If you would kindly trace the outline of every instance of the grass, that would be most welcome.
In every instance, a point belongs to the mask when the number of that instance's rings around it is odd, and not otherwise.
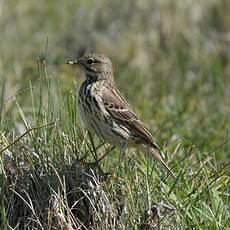
[[[116,149],[100,164],[92,165],[98,155],[102,155],[106,149],[101,141],[94,137],[95,150],[81,126],[76,106],[76,96],[74,91],[63,94],[60,88],[61,84],[59,79],[48,74],[45,65],[39,62],[38,69],[38,80],[33,83],[28,83],[27,104],[29,100],[31,105],[23,108],[18,97],[12,99],[11,109],[7,112],[3,109],[5,105],[2,99],[1,127],[3,131],[1,135],[1,190],[1,229],[15,228],[20,229],[30,228],[35,229],[54,229],[58,228],[69,229],[81,228],[86,229],[139,229],[165,228],[176,229],[228,229],[229,223],[229,161],[219,165],[216,156],[227,154],[228,136],[219,143],[211,148],[211,144],[199,140],[186,138],[174,139],[168,144],[163,144],[167,159],[173,170],[178,176],[176,181],[171,181],[152,159],[146,158],[140,153],[128,149],[124,162],[119,162],[119,153]],[[184,112],[172,110],[173,116],[162,124],[159,132],[166,133],[173,129],[176,134],[182,128],[177,126],[177,119],[183,119]],[[185,102],[180,98],[176,109],[180,110]],[[164,100],[161,100],[159,108],[164,107]],[[209,124],[213,122],[214,117],[210,116],[211,121],[205,121]],[[206,135],[200,129],[197,135]],[[4,93],[5,83],[2,87],[2,96]],[[195,141],[201,146],[195,146]],[[161,115],[156,114],[156,118]]]
[[[62,1],[31,3],[23,1],[9,1],[0,1],[0,20],[2,41],[0,45],[0,175],[0,229],[230,229],[230,154],[229,129],[230,125],[229,92],[230,87],[229,74],[229,6],[228,1],[164,1],[115,1],[108,3],[104,0],[98,0],[96,6],[89,1],[68,1],[64,5]],[[114,73],[118,87],[145,122],[165,154],[165,159],[178,177],[176,181],[167,176],[154,160],[132,149],[127,149],[125,159],[121,162],[119,150],[115,148],[100,164],[91,164],[107,151],[105,143],[94,135],[92,144],[81,124],[76,103],[77,99],[75,91],[82,81],[82,73],[64,65],[65,60],[74,56],[80,56],[83,52],[92,50],[104,53],[111,57],[114,64]],[[40,55],[46,58],[36,59]]]

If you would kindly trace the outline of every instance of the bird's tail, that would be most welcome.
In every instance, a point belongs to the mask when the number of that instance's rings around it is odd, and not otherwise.
[[[161,166],[168,172],[173,179],[176,179],[176,177],[172,171],[167,164],[166,164],[161,156],[159,151],[151,147],[149,147],[143,144],[142,144],[138,146],[141,151],[147,154],[151,153],[150,154],[159,162],[160,162]]]

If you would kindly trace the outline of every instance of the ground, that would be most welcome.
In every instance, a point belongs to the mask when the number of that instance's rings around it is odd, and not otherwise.
[[[100,0],[93,4],[89,1],[42,1],[31,3],[23,0],[17,2],[9,0],[0,2],[1,39],[0,48],[0,152],[1,156],[0,177],[0,229],[35,229],[75,229],[79,226],[84,229],[230,229],[230,180],[229,175],[230,149],[229,136],[230,118],[229,95],[230,89],[229,14],[230,4],[226,1],[154,1],[115,1],[107,4],[105,0]],[[94,135],[94,147],[79,121],[76,92],[83,79],[83,73],[64,64],[66,60],[93,51],[104,53],[110,57],[114,65],[114,74],[119,89],[135,110],[143,119],[164,153],[165,159],[178,177],[175,181],[166,175],[151,157],[147,157],[132,149],[127,150],[124,160],[120,161],[119,150],[115,149],[99,164],[91,164],[107,150],[105,144]]]

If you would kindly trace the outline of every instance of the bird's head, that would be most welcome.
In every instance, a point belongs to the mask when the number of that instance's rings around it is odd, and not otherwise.
[[[110,60],[107,56],[101,54],[95,53],[91,53],[93,54],[88,54],[78,59],[74,60],[68,60],[65,64],[78,65],[82,66],[85,72],[86,76],[86,78],[94,78],[99,80],[102,79],[112,78],[113,73],[112,72],[112,64]]]

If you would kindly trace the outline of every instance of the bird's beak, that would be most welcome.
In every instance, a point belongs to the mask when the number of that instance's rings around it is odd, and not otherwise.
[[[68,60],[64,63],[66,64],[73,65],[81,63],[79,61],[79,60]]]

